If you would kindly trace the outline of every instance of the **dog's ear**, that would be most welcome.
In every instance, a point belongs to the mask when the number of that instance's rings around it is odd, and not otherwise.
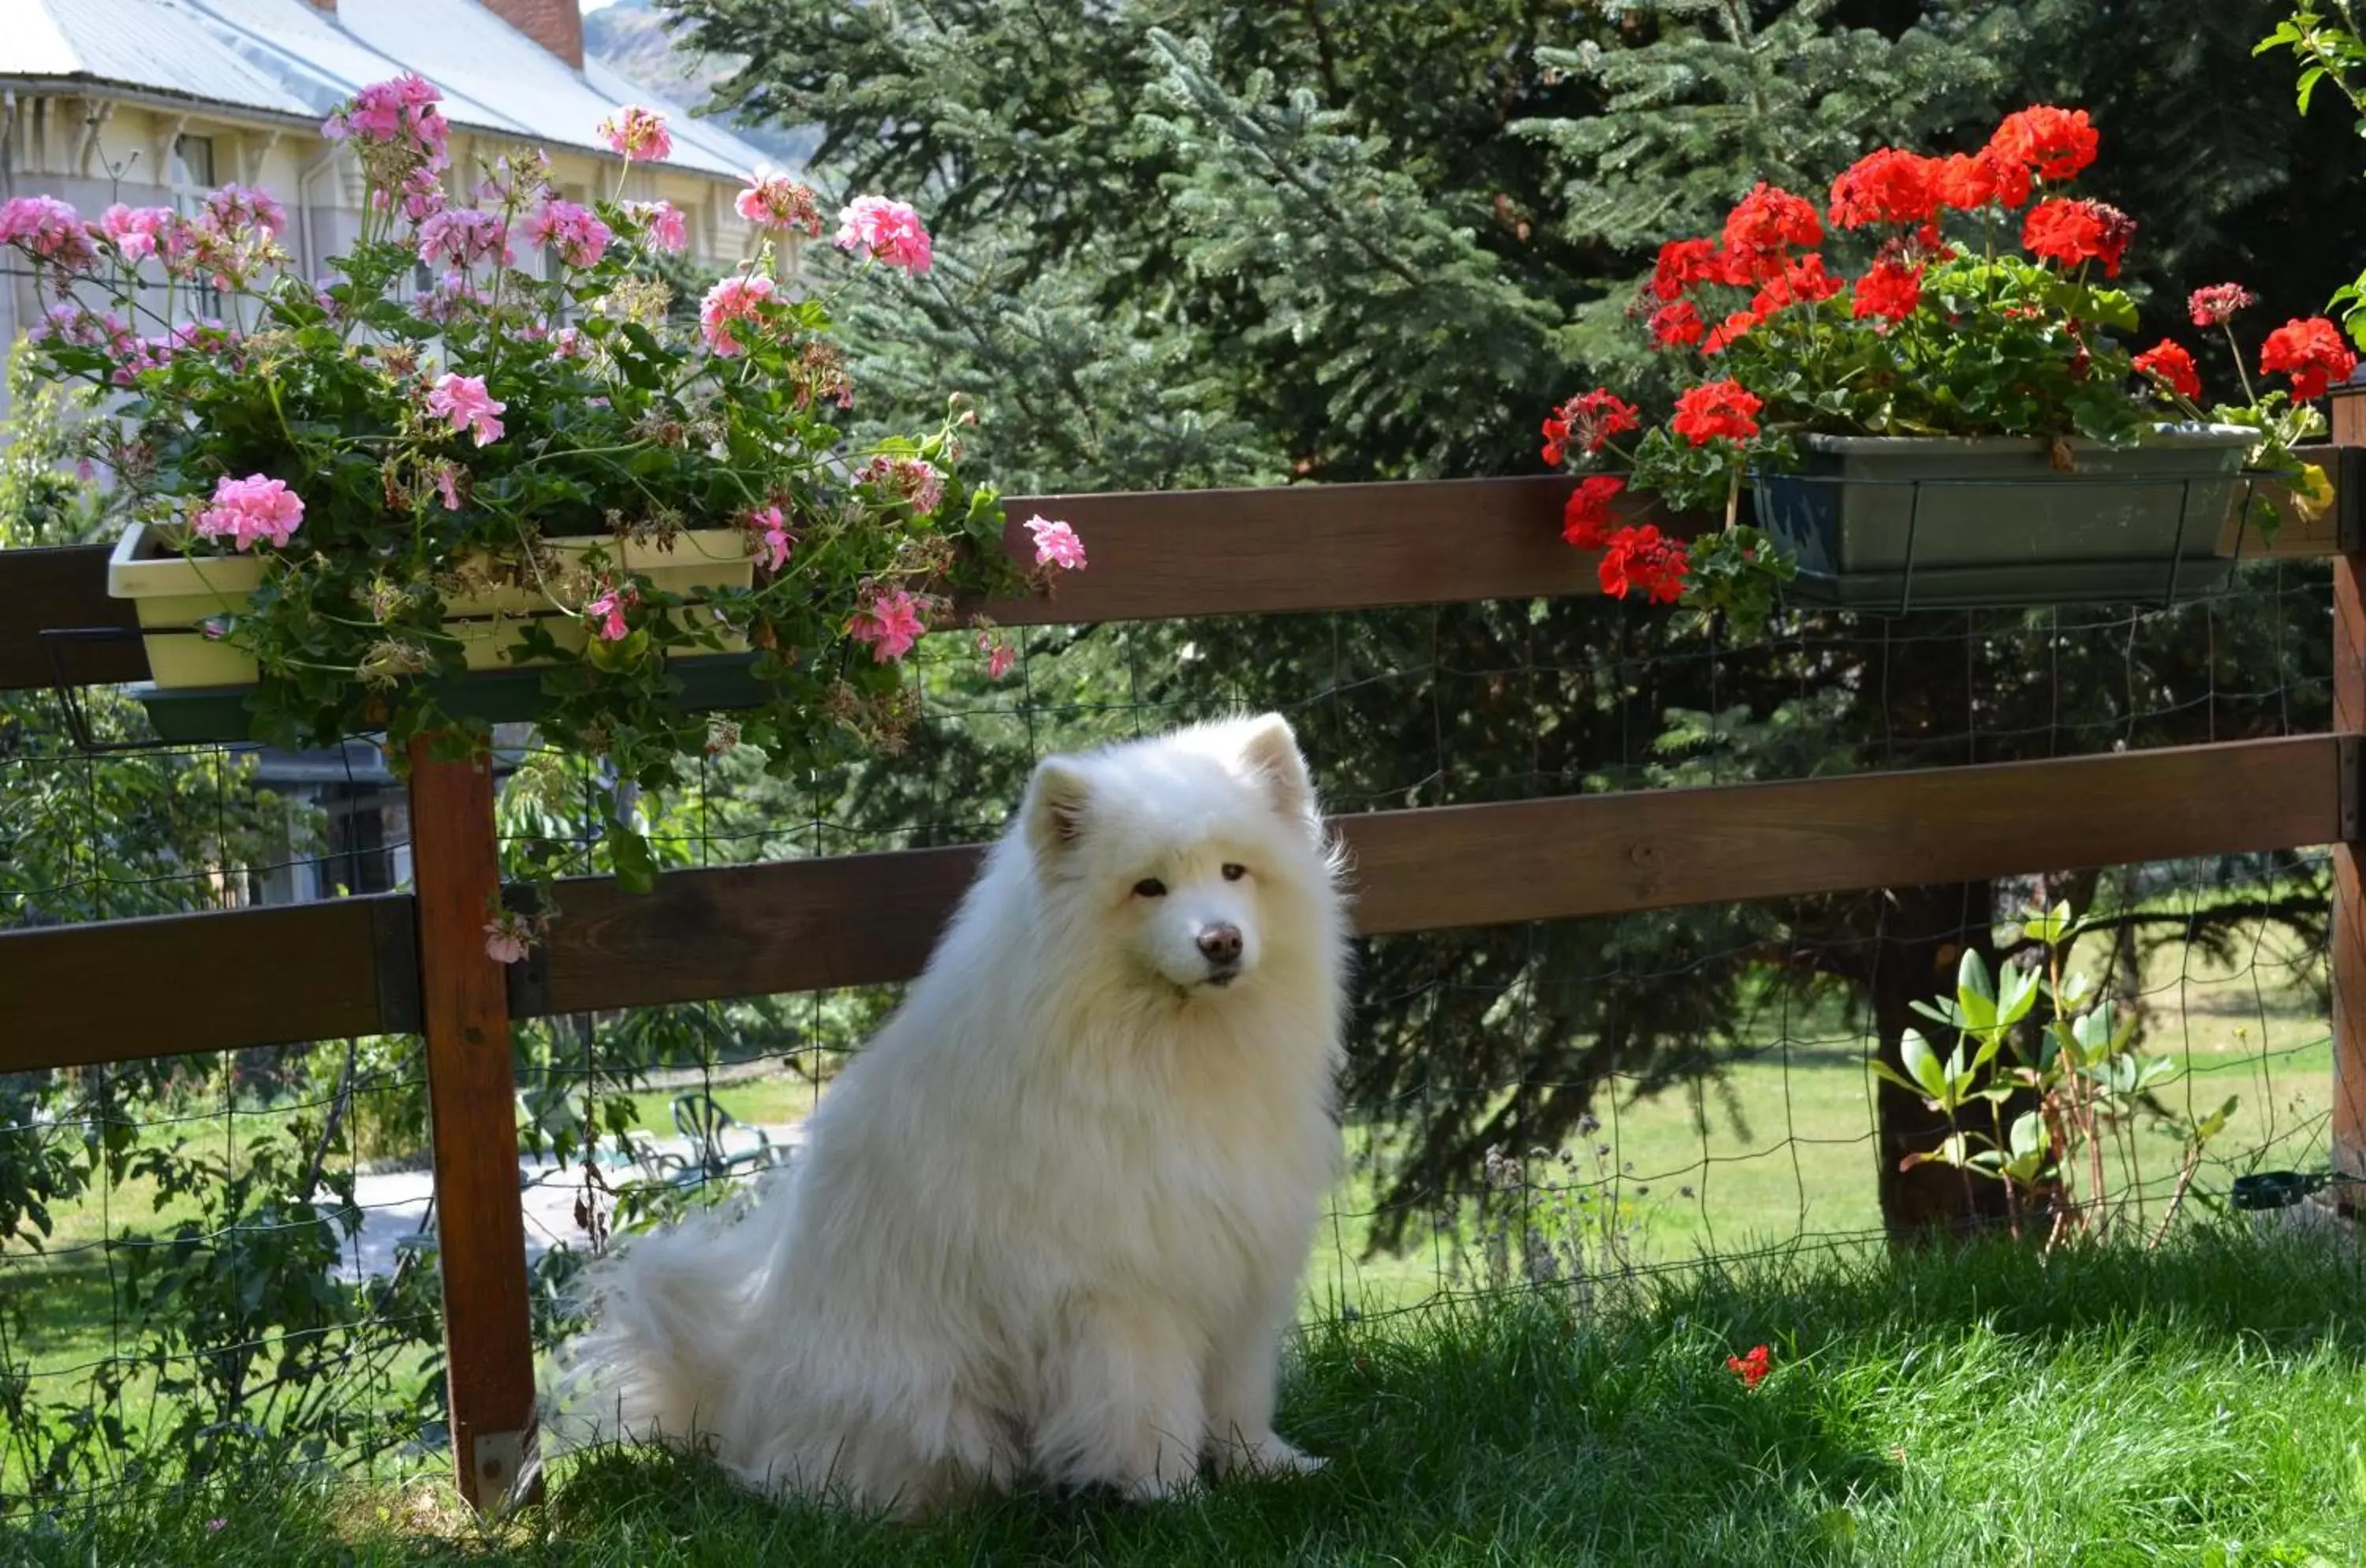
[[[1311,819],[1314,809],[1313,786],[1306,765],[1288,722],[1278,714],[1268,713],[1248,722],[1243,730],[1242,757],[1249,771],[1264,784],[1279,813],[1292,820]]]
[[[1039,858],[1049,858],[1065,850],[1080,836],[1089,787],[1086,773],[1066,758],[1052,757],[1040,761],[1033,772],[1023,808],[1031,843]]]

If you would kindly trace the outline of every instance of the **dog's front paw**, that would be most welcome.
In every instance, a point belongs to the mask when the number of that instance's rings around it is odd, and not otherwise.
[[[1222,1473],[1281,1477],[1313,1474],[1326,1468],[1328,1461],[1307,1454],[1270,1432],[1251,1439],[1220,1441],[1211,1453],[1211,1464]]]
[[[1331,1462],[1328,1459],[1309,1454],[1288,1444],[1277,1441],[1276,1447],[1278,1450],[1271,1462],[1276,1469],[1285,1473],[1310,1475],[1318,1473],[1325,1470]]]
[[[1192,1470],[1166,1470],[1132,1478],[1121,1483],[1121,1494],[1130,1502],[1144,1504],[1162,1502],[1186,1495],[1198,1486],[1198,1477]]]

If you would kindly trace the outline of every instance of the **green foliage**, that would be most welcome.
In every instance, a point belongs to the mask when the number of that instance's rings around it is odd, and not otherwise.
[[[1840,170],[1879,144],[1922,145],[1939,141],[1948,129],[1994,118],[2022,33],[2014,6],[1987,6],[1935,12],[1895,37],[1840,24],[1835,0],[1763,6],[1722,0],[1644,0],[1617,7],[1623,25],[1616,38],[1539,47],[1538,63],[1593,87],[1583,114],[1523,119],[1511,129],[1551,152],[1551,175],[1571,231],[1628,262],[1621,277],[1577,312],[1564,341],[1566,353],[1610,382],[1646,386],[1656,375],[1629,322],[1639,263],[1664,242],[1714,230],[1758,180],[1801,193],[1821,191]]]
[[[1153,32],[1150,56],[1164,71],[1138,123],[1180,168],[1162,180],[1187,280],[1200,288],[1245,290],[1256,307],[1239,324],[1240,344],[1262,361],[1292,367],[1289,398],[1308,427],[1307,462],[1325,477],[1349,477],[1360,470],[1412,477],[1457,471],[1501,446],[1519,414],[1504,401],[1506,389],[1536,384],[1554,371],[1546,345],[1558,311],[1527,291],[1468,225],[1436,209],[1413,176],[1393,166],[1389,139],[1359,130],[1347,114],[1324,108],[1311,87],[1283,88],[1269,70],[1252,71],[1234,85],[1217,76],[1211,45]],[[1330,432],[1358,432],[1355,458],[1344,465],[1324,438]],[[1344,286],[1309,294],[1306,278],[1336,278]]]
[[[6,372],[9,412],[0,434],[0,550],[80,543],[96,535],[98,497],[93,485],[75,471],[87,457],[87,423],[97,396],[93,389],[46,380],[39,373],[39,355],[28,338],[20,338],[7,352]]]
[[[2082,927],[2066,902],[2022,921],[2022,938],[2039,951],[2041,963],[2025,967],[2006,962],[1993,977],[1977,949],[1963,953],[1955,998],[1914,1008],[1956,1041],[1944,1059],[1920,1031],[1908,1030],[1901,1040],[1901,1069],[1875,1061],[1874,1074],[1926,1100],[1944,1115],[1950,1132],[1936,1149],[1906,1155],[1904,1167],[1932,1161],[2003,1183],[2017,1235],[2024,1223],[2043,1223],[2051,1242],[2076,1232],[2096,1235],[2146,1218],[2132,1124],[2146,1113],[2158,1116],[2182,1132],[2182,1170],[2152,1243],[2167,1236],[2208,1143],[2224,1130],[2239,1102],[2232,1097],[2209,1115],[2180,1119],[2162,1110],[2154,1096],[2176,1075],[2171,1059],[2135,1047],[2136,1019],[2120,1016],[2087,976],[2063,967]],[[2127,1151],[2126,1184],[2115,1190],[2106,1171],[2107,1142]]]
[[[405,1260],[390,1278],[347,1282],[336,1272],[360,1224],[349,1159],[330,1158],[350,1137],[360,1062],[358,1043],[327,1055],[330,1092],[303,1110],[243,1123],[254,1130],[232,1142],[185,1114],[167,1131],[142,1122],[240,1093],[240,1070],[227,1058],[190,1058],[49,1076],[28,1085],[41,1115],[0,1125],[0,1188],[21,1179],[30,1162],[48,1185],[37,1196],[58,1205],[98,1186],[114,1195],[134,1185],[183,1217],[107,1236],[108,1353],[35,1377],[22,1349],[37,1317],[54,1332],[49,1295],[89,1265],[83,1255],[43,1261],[36,1256],[51,1217],[29,1212],[34,1229],[0,1231],[0,1410],[10,1432],[9,1484],[36,1499],[68,1498],[128,1478],[164,1484],[237,1473],[243,1466],[304,1464],[382,1451],[413,1435],[440,1410],[444,1392],[432,1353],[441,1341],[434,1272]]]
[[[1042,266],[1028,245],[1008,231],[989,229],[954,253],[941,252],[930,272],[889,299],[855,299],[847,306],[855,341],[879,347],[855,361],[857,379],[885,393],[897,410],[949,380],[984,397],[986,417],[968,434],[978,459],[1013,491],[1036,494],[1134,488],[1182,489],[1275,482],[1288,468],[1273,441],[1233,406],[1231,376],[1207,355],[1206,339],[1149,301],[1117,292],[1105,253],[1087,249],[1060,266]]]
[[[2289,48],[2301,68],[2297,86],[2297,108],[2305,116],[2317,87],[2329,82],[2348,101],[2366,134],[2366,39],[2361,39],[2357,8],[2348,0],[2328,0],[2329,9],[2320,9],[2315,0],[2299,0],[2291,16],[2256,47],[2260,53]],[[2353,340],[2366,346],[2366,272],[2335,292],[2331,308],[2344,311],[2344,321]]]
[[[2180,0],[2122,0],[2108,6],[2083,0],[2013,0],[2025,22],[2026,45],[2014,55],[2017,99],[2087,107],[2112,151],[2089,181],[2103,197],[2136,216],[2144,226],[2124,279],[2145,310],[2145,335],[2180,334],[2191,327],[2181,307],[2192,287],[2235,278],[2263,295],[2270,323],[2318,311],[2334,282],[2353,273],[2366,237],[2358,205],[2342,195],[2359,173],[2355,140],[2322,108],[2305,120],[2293,115],[2288,81],[2253,58],[2254,43],[2290,8],[2286,0],[2244,0],[2198,6]]]

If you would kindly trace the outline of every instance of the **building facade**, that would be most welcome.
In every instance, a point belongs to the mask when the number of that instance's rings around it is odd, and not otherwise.
[[[618,106],[637,102],[668,114],[674,149],[665,163],[633,164],[619,193],[633,199],[668,199],[686,215],[692,257],[722,267],[745,255],[752,238],[732,202],[764,156],[739,138],[648,93],[585,55],[575,0],[0,0],[0,197],[54,195],[92,217],[112,203],[189,208],[207,190],[231,181],[268,190],[289,212],[283,243],[305,275],[314,276],[358,234],[363,190],[358,162],[320,130],[328,110],[361,85],[411,72],[444,91],[456,197],[481,162],[535,147],[549,154],[561,194],[577,201],[616,193],[622,162],[599,142],[593,128]],[[43,305],[29,277],[14,272],[0,297],[0,343],[38,321]]]

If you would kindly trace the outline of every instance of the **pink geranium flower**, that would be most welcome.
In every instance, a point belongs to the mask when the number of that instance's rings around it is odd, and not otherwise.
[[[75,302],[61,302],[46,309],[42,321],[28,330],[28,335],[37,342],[59,341],[84,347],[111,346],[119,354],[130,351],[133,341],[127,322],[113,311],[102,316]]]
[[[595,214],[577,204],[554,197],[546,199],[526,219],[526,234],[529,242],[540,248],[555,250],[569,266],[586,269],[596,265],[613,239],[613,231]]]
[[[771,300],[777,288],[771,276],[760,275],[727,277],[715,285],[704,297],[701,309],[701,329],[711,348],[717,355],[735,356],[744,352],[744,347],[733,332],[735,323],[755,321],[761,307]]]
[[[366,154],[377,149],[393,152],[398,160],[411,160],[438,169],[445,164],[449,125],[434,106],[441,98],[440,91],[414,73],[366,85],[328,117],[321,130],[332,141],[352,137],[362,144]]]
[[[16,244],[39,260],[68,273],[86,272],[96,265],[98,254],[90,229],[72,205],[48,196],[17,197],[0,205],[0,243]]]
[[[416,227],[447,208],[448,198],[441,175],[436,170],[423,166],[414,170],[401,181],[400,206],[405,217]]]
[[[595,130],[611,150],[628,160],[643,159],[662,161],[671,155],[672,145],[664,115],[643,107],[627,105],[602,121]]]
[[[839,227],[833,243],[841,249],[863,252],[883,265],[918,274],[928,272],[932,261],[931,242],[913,207],[877,196],[857,197],[839,214]]]
[[[784,174],[761,173],[749,177],[749,187],[738,194],[734,208],[744,220],[763,227],[781,228],[817,238],[824,227],[817,195],[812,189]]]
[[[530,918],[518,911],[507,910],[484,926],[487,955],[495,963],[512,964],[524,961],[529,954],[536,935],[535,925]]]
[[[501,438],[505,431],[497,416],[505,411],[506,403],[490,397],[482,377],[464,377],[447,372],[434,384],[426,397],[426,409],[431,417],[447,422],[453,433],[468,430],[480,447]]]
[[[751,548],[756,559],[770,572],[777,574],[786,564],[791,555],[792,546],[781,509],[777,504],[770,504],[750,513],[747,521],[751,534]]]
[[[916,515],[925,517],[934,513],[942,502],[942,477],[929,462],[916,457],[882,456],[873,457],[856,475],[859,482],[878,486],[909,504]]]
[[[688,242],[685,215],[668,200],[625,202],[622,208],[626,216],[640,226],[650,242],[665,252],[679,254],[686,248]]]
[[[1087,563],[1082,540],[1066,522],[1049,520],[1038,515],[1021,525],[1031,533],[1037,548],[1036,565],[1054,565],[1064,570],[1083,570]]]
[[[907,591],[900,589],[874,594],[869,606],[856,615],[848,627],[850,637],[871,647],[874,662],[884,663],[903,658],[926,630],[918,599]]]
[[[987,674],[991,680],[1000,680],[1017,661],[1018,650],[1014,644],[990,631],[980,633],[977,645],[980,651],[987,656]]]
[[[417,239],[421,258],[431,263],[441,260],[454,266],[467,266],[487,259],[496,259],[503,265],[511,265],[514,258],[506,226],[498,215],[479,209],[445,208],[429,214],[419,225]]]
[[[180,216],[167,207],[133,208],[118,202],[106,209],[100,219],[100,229],[125,260],[135,264],[158,254],[174,261],[186,253],[188,243]]]
[[[218,481],[210,504],[198,514],[195,529],[202,537],[231,540],[239,552],[249,551],[259,540],[266,540],[276,547],[284,548],[302,522],[305,509],[302,501],[281,480],[258,474],[242,479],[223,478]]]
[[[584,612],[594,634],[605,641],[620,641],[630,633],[625,618],[625,612],[637,602],[637,594],[627,585],[610,585],[605,592],[587,604]]]
[[[276,239],[285,232],[287,219],[283,207],[265,191],[231,183],[211,192],[203,198],[200,224],[208,223],[223,233],[234,233],[254,228]]]

